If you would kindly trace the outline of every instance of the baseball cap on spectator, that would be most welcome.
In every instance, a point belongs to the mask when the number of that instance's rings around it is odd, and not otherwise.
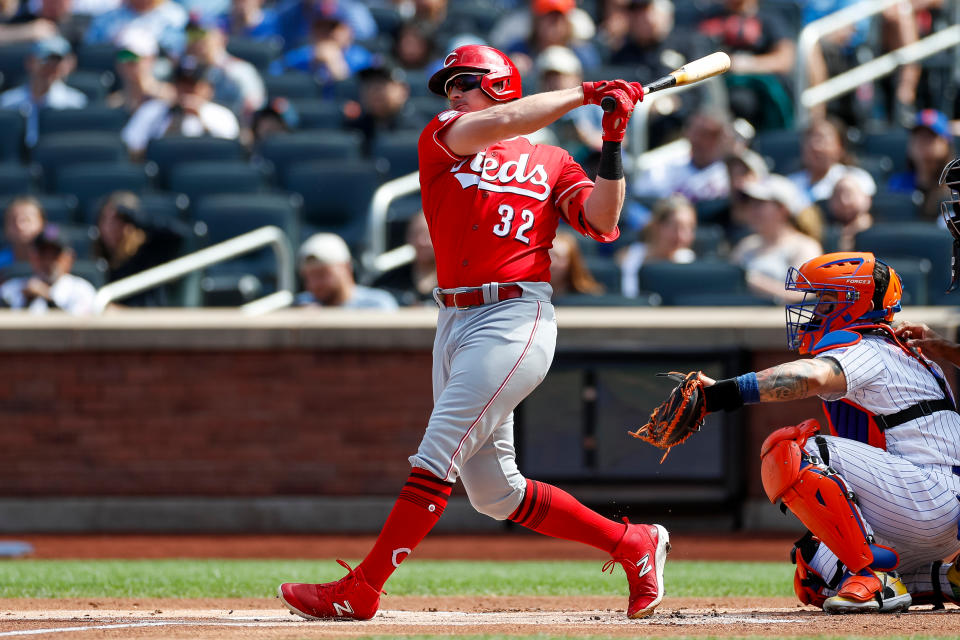
[[[809,204],[806,198],[792,182],[784,176],[776,174],[770,174],[765,177],[743,185],[742,190],[744,194],[755,200],[776,202],[784,206],[794,217]]]
[[[310,11],[310,17],[312,22],[320,22],[350,24],[349,17],[349,12],[336,0],[313,0]]]
[[[582,75],[582,65],[579,59],[574,52],[567,47],[556,45],[551,45],[543,50],[537,57],[535,61],[535,67],[540,73],[555,72],[565,74]]]
[[[567,13],[576,7],[575,0],[533,0],[532,9],[535,14],[541,15],[553,12]]]
[[[120,31],[114,40],[114,44],[117,49],[118,58],[129,58],[155,57],[159,52],[158,44],[155,36],[148,30],[138,27],[127,27]]]
[[[33,239],[33,246],[39,251],[47,249],[62,251],[69,246],[60,229],[56,224],[46,224],[38,235]]]
[[[925,128],[931,131],[936,135],[949,141],[952,141],[952,137],[949,120],[945,114],[935,109],[923,109],[917,113],[913,130],[920,128]]]
[[[725,162],[728,164],[735,161],[739,161],[751,171],[755,175],[762,178],[769,174],[769,170],[764,158],[754,151],[749,149],[742,149],[726,155]]]
[[[301,246],[298,252],[298,260],[301,265],[309,260],[328,265],[351,263],[351,255],[348,247],[345,242],[339,235],[332,233],[317,233],[308,238]]]
[[[43,40],[38,41],[31,47],[31,55],[35,58],[42,60],[54,57],[64,58],[71,53],[71,47],[68,41],[61,36],[57,35]]]
[[[208,16],[196,11],[190,13],[188,22],[185,28],[186,33],[189,40],[196,39],[205,35],[211,31],[223,29],[223,24],[214,16]]]

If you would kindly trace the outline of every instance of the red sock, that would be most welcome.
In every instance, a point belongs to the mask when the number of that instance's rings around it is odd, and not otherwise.
[[[528,479],[526,491],[522,502],[509,519],[539,533],[553,537],[584,543],[609,553],[611,553],[625,533],[625,525],[608,519],[581,504],[573,496],[559,488],[537,481]]]
[[[405,484],[372,549],[359,566],[366,582],[379,591],[393,572],[431,530],[443,513],[452,489],[452,483],[445,482],[423,469],[414,468]]]

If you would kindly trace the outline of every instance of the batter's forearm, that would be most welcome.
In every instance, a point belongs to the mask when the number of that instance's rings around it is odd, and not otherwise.
[[[611,233],[617,226],[625,198],[625,179],[609,180],[598,177],[593,190],[584,203],[584,216],[592,228],[604,234]]]
[[[530,134],[552,123],[571,110],[583,104],[583,93],[581,87],[535,94],[506,103],[498,104],[483,110],[466,114],[453,123],[445,135],[445,141],[453,152],[463,156],[472,155],[499,141],[520,135]]]
[[[760,371],[756,374],[761,402],[787,401],[811,397],[825,392],[844,391],[846,383],[842,368],[833,358],[814,358],[816,359],[799,360],[783,364]]]

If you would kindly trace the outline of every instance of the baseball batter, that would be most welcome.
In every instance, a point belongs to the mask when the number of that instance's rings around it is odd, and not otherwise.
[[[794,586],[799,599],[832,613],[905,611],[911,604],[911,590],[924,601],[952,599],[960,584],[956,571],[938,561],[960,551],[957,528],[960,509],[960,419],[954,399],[939,367],[902,341],[889,323],[900,308],[901,284],[895,271],[866,251],[826,254],[790,270],[785,289],[804,293],[802,302],[787,305],[789,346],[814,357],[716,382],[703,376],[699,381],[705,411],[732,410],[749,403],[786,401],[818,395],[824,402],[828,435],[816,435],[820,427],[814,419],[774,431],[761,448],[763,486],[770,500],[793,512],[809,530],[790,554],[797,566]],[[667,416],[657,416],[641,430],[658,430],[655,421],[667,422]]]
[[[423,207],[436,254],[439,288],[433,293],[440,310],[433,356],[434,408],[418,451],[410,459],[413,469],[372,550],[357,568],[338,581],[324,584],[282,584],[279,595],[291,612],[306,618],[370,618],[376,613],[384,582],[434,526],[444,510],[454,482],[461,478],[473,507],[493,518],[510,520],[546,535],[582,542],[612,554],[604,569],[620,563],[626,571],[629,589],[627,615],[635,619],[652,613],[663,597],[662,573],[670,542],[663,526],[614,522],[585,507],[562,489],[524,478],[517,468],[513,438],[513,409],[544,379],[553,358],[557,330],[551,299],[548,253],[561,218],[583,235],[605,243],[614,240],[625,192],[620,145],[635,103],[643,98],[643,86],[618,80],[522,97],[520,73],[508,57],[492,47],[469,45],[455,49],[429,81],[430,90],[448,98],[450,107],[428,123],[419,140],[420,179]],[[609,96],[616,107],[604,115],[602,156],[595,184],[562,148],[533,144],[525,137],[583,104],[598,104]]]

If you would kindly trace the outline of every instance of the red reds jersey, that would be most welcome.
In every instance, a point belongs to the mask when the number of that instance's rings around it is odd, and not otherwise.
[[[554,146],[533,144],[521,136],[499,142],[470,157],[457,156],[440,139],[440,132],[464,113],[445,110],[431,121],[420,136],[418,147],[422,204],[436,255],[439,287],[444,288],[480,285],[491,282],[550,281],[549,254],[562,212],[560,202],[576,193],[569,207],[571,226],[584,235],[606,242],[614,241],[620,233],[602,234],[592,229],[579,213],[583,202],[595,185],[567,152]]]

